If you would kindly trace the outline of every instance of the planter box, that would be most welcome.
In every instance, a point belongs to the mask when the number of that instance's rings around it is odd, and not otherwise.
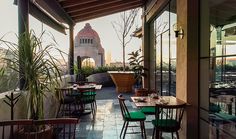
[[[108,86],[114,86],[114,84],[109,74],[107,73],[98,73],[90,75],[87,77],[87,81],[90,82],[95,82],[99,84],[100,84],[105,87]]]
[[[135,82],[134,73],[132,72],[124,72],[112,71],[108,71],[108,72],[110,75],[112,79],[116,86],[116,91],[117,93],[132,92],[132,88]]]

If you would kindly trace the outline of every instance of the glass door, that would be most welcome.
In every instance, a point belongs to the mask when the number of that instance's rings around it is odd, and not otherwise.
[[[154,45],[155,49],[155,79],[155,89],[162,95],[173,95],[175,96],[175,75],[176,51],[176,39],[172,30],[172,26],[176,23],[176,7],[175,0],[171,1],[170,1],[162,11],[153,22],[154,22],[154,30],[155,41]]]

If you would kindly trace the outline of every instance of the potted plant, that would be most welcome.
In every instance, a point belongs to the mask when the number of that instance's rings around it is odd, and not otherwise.
[[[147,94],[148,93],[148,89],[144,88],[142,88],[142,78],[145,77],[146,77],[146,75],[145,71],[147,71],[147,70],[142,64],[144,60],[144,56],[141,55],[141,49],[139,49],[137,50],[132,52],[128,54],[130,56],[128,60],[129,60],[129,63],[133,72],[134,72],[134,76],[136,81],[135,90],[135,94],[138,96],[142,96]]]
[[[51,55],[54,51],[59,49],[54,49],[55,43],[51,43],[44,46],[42,39],[45,32],[42,32],[39,37],[36,36],[34,31],[30,30],[29,32],[25,32],[20,36],[18,36],[19,43],[17,44],[7,41],[6,41],[1,38],[0,41],[4,44],[8,46],[8,52],[12,57],[3,59],[8,63],[7,67],[23,76],[20,76],[24,79],[25,83],[23,88],[27,93],[27,103],[28,117],[29,119],[38,120],[44,118],[44,97],[46,96],[45,92],[54,92],[55,87],[59,86],[59,81],[61,81],[60,71],[57,66],[59,61]],[[40,128],[46,128],[48,127],[35,127],[24,129],[22,130],[29,130],[33,132],[41,132]],[[21,68],[21,70],[18,69]],[[51,133],[51,131],[48,132]]]

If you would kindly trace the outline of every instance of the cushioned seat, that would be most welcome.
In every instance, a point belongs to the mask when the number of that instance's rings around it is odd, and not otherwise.
[[[225,113],[215,113],[215,116],[218,116],[216,117],[222,120],[225,120],[227,122],[228,120],[228,122],[232,121],[236,122],[236,116],[227,114]]]
[[[139,120],[145,120],[146,119],[145,114],[139,111],[131,111],[133,112],[129,112],[129,114],[125,114],[125,119],[128,120],[136,120],[134,121]]]
[[[155,107],[142,107],[141,109],[141,113],[142,112],[147,115],[154,115],[155,113]]]

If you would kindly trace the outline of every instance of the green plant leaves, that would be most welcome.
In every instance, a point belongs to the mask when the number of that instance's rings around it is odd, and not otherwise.
[[[28,99],[28,110],[30,114],[29,118],[36,119],[42,119],[44,115],[43,112],[43,99],[45,96],[45,92],[53,92],[55,87],[59,87],[59,81],[61,81],[61,72],[58,66],[58,60],[51,55],[51,51],[57,51],[60,49],[55,49],[56,47],[54,42],[44,46],[42,39],[46,32],[43,32],[37,37],[34,31],[30,30],[29,32],[25,32],[20,36],[18,36],[19,44],[16,44],[12,42],[6,41],[1,38],[0,41],[8,47],[8,53],[10,53],[11,57],[3,59],[8,63],[7,67],[17,73],[22,75],[22,78],[26,81],[24,86],[27,91]]]

